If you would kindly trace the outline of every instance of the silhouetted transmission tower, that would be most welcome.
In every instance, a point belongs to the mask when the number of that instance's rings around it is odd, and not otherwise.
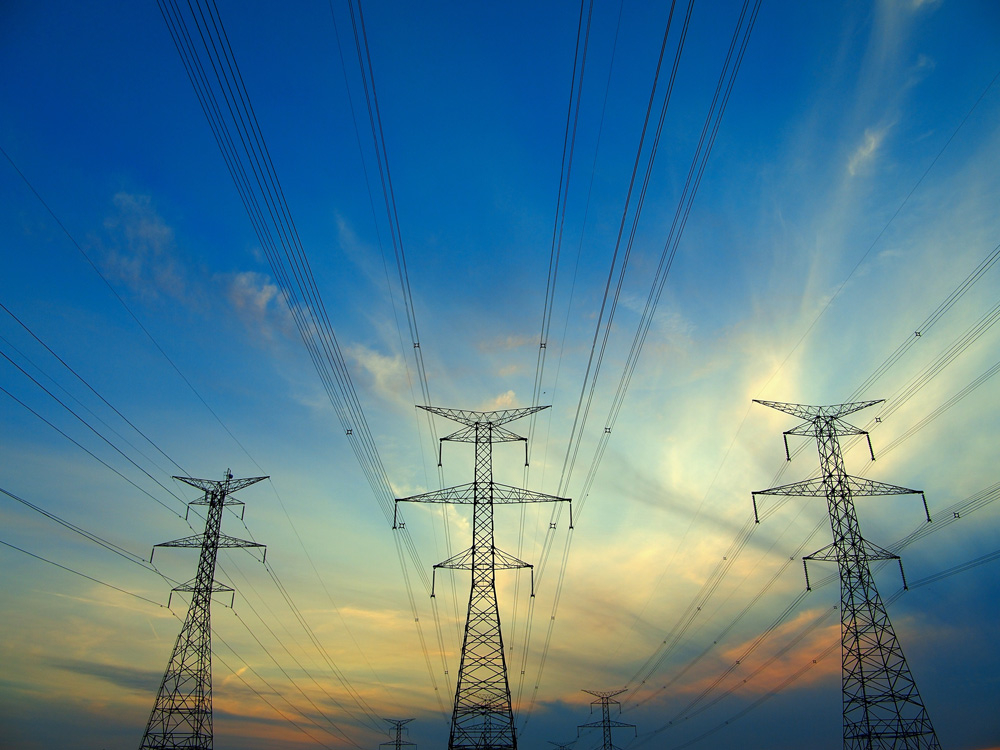
[[[401,750],[405,747],[416,747],[415,743],[403,739],[404,725],[414,720],[413,718],[400,720],[388,719],[384,718],[383,720],[389,723],[394,731],[394,739],[388,742],[380,743],[379,748],[392,748],[392,750]]]
[[[233,590],[214,581],[218,548],[259,547],[263,545],[223,535],[220,531],[224,506],[244,504],[228,497],[233,493],[268,477],[234,479],[228,470],[223,481],[182,477],[173,478],[206,492],[204,497],[189,504],[207,506],[205,533],[158,544],[154,547],[176,547],[201,548],[196,578],[172,590],[192,593],[189,608],[166,669],[139,750],[177,748],[209,750],[213,747],[210,604],[212,593]]]
[[[508,677],[504,654],[495,587],[495,571],[533,567],[494,546],[493,505],[570,500],[493,482],[492,470],[492,443],[527,440],[505,429],[503,425],[548,407],[535,407],[484,412],[421,406],[425,410],[466,425],[440,441],[475,443],[475,480],[471,483],[396,500],[402,502],[473,504],[473,538],[471,547],[434,566],[438,568],[472,571],[471,590],[449,740],[449,750],[515,750],[516,742]]]
[[[578,738],[580,729],[589,728],[602,728],[603,736],[602,750],[617,750],[612,741],[612,728],[632,728],[635,732],[635,725],[624,723],[611,719],[610,712],[610,705],[614,704],[620,707],[620,702],[612,698],[617,695],[626,692],[624,688],[616,691],[604,692],[585,690],[583,691],[595,696],[599,700],[592,701],[590,706],[600,705],[602,710],[602,717],[600,721],[578,725]]]
[[[838,562],[841,586],[843,725],[844,750],[940,750],[940,746],[869,569],[870,561],[899,560],[898,556],[865,540],[861,534],[853,500],[854,496],[880,496],[924,493],[846,474],[838,438],[843,435],[868,437],[870,452],[875,459],[868,433],[841,420],[844,416],[881,402],[877,400],[828,406],[810,406],[764,401],[757,402],[803,419],[803,423],[784,433],[786,454],[789,459],[787,435],[816,437],[821,467],[821,477],[752,493],[756,517],[756,495],[813,496],[827,498],[834,542],[803,559]],[[930,518],[924,498],[925,515]]]

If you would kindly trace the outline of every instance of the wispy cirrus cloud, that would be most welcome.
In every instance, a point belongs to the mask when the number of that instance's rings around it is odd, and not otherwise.
[[[250,271],[233,273],[222,278],[225,288],[225,296],[231,308],[248,328],[270,341],[279,337],[294,338],[295,334],[294,321],[281,290],[268,275]]]
[[[848,160],[847,171],[852,176],[856,176],[864,167],[875,159],[889,129],[888,126],[879,129],[869,128],[865,129],[862,143],[853,152]]]
[[[192,288],[181,263],[177,259],[174,231],[157,212],[149,196],[119,192],[112,198],[115,212],[104,221],[108,244],[105,248],[103,263],[105,270],[114,280],[123,282],[135,293],[147,299],[167,298],[175,301],[192,302]]]

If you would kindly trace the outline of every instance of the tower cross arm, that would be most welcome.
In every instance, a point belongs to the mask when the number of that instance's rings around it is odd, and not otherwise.
[[[922,494],[922,491],[903,487],[863,478],[847,475],[842,478],[847,488],[853,496],[881,496],[915,494]],[[826,481],[820,477],[758,491],[751,493],[755,495],[796,496],[810,496],[825,497],[827,492]]]
[[[267,546],[253,541],[244,540],[223,534],[220,533],[218,545],[221,548],[263,548]]]
[[[201,547],[204,540],[204,534],[197,534],[162,543],[155,544],[154,547],[171,547],[186,548]]]
[[[816,425],[815,420],[808,420],[789,430],[785,431],[784,435],[792,435],[813,438],[816,434]],[[860,435],[868,435],[867,431],[838,418],[836,421],[836,433],[841,436]]]
[[[215,490],[225,489],[227,494],[234,493],[251,485],[269,478],[268,476],[236,479],[228,479],[224,481],[212,480],[178,476],[172,478],[207,492]]]
[[[621,722],[616,720],[610,720],[607,722],[601,721],[597,721],[584,724],[578,725],[578,730],[584,728],[602,728],[606,726],[616,728],[635,728],[635,725]]]
[[[494,556],[493,564],[494,570],[507,570],[533,568],[532,564],[526,562],[494,546],[493,552]],[[437,569],[473,570],[473,548],[468,548],[433,566]]]
[[[502,427],[492,425],[490,432],[490,443],[496,443],[525,441],[527,439]],[[441,441],[471,443],[475,443],[477,439],[476,425],[471,425],[463,428],[442,438]]]
[[[457,504],[472,504],[474,500],[475,483],[469,483],[402,498],[397,498],[394,502],[452,503]]]
[[[513,486],[494,483],[493,488],[493,502],[503,504],[549,502],[572,502],[570,498],[565,498],[533,491]]]
[[[754,399],[754,402],[792,415],[807,421],[811,421],[817,418],[839,418],[882,402],[884,399],[866,401],[823,406],[817,406],[789,403],[769,401]]]
[[[205,534],[197,534],[166,542],[156,544],[154,547],[164,547],[193,548],[200,547],[204,544]],[[223,534],[220,534],[218,540],[218,548],[225,548],[253,547],[260,548],[265,547],[265,545],[250,541],[240,539]]]
[[[417,407],[432,413],[460,423],[472,426],[478,424],[491,424],[495,427],[521,418],[549,407],[545,406],[540,406],[501,410],[487,412],[420,405]]]

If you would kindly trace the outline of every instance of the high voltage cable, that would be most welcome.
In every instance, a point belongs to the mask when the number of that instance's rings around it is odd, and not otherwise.
[[[266,146],[215,3],[207,10],[200,6],[192,16],[218,85],[212,87],[192,40],[186,20],[173,0],[158,0],[161,12],[269,263],[311,359],[363,471],[388,523],[393,520],[394,504],[390,484],[348,370]],[[431,585],[410,534],[403,528],[399,534],[427,592]],[[242,159],[218,102],[216,87],[223,98],[246,160]],[[419,630],[419,619],[414,608],[414,620]],[[420,632],[421,648],[427,647]],[[248,167],[255,180],[249,180]]]
[[[44,557],[2,540],[0,540],[0,544],[20,552],[40,561],[44,562],[111,589],[154,605],[164,609],[169,609],[166,605],[157,602],[135,593],[128,591],[64,565]]]
[[[577,131],[593,11],[593,0],[588,3],[581,0],[568,102],[560,168],[560,174],[553,223],[549,263],[542,314],[542,318],[531,406],[540,405],[541,386],[545,363],[561,250]],[[534,431],[535,415],[532,415],[528,434],[529,446]],[[583,28],[585,4],[587,6],[586,29],[582,35],[583,43],[581,47],[581,32]]]
[[[6,151],[0,148],[0,152],[6,158],[28,188],[32,192],[70,241],[77,249],[134,321],[155,347],[177,373],[206,409],[211,413],[213,417],[255,465],[261,468],[242,444],[225,424],[218,415],[208,404],[191,382],[181,371],[152,335],[145,327],[134,312],[117,292],[90,257],[83,249],[47,203],[13,161]],[[138,490],[149,497],[156,502],[169,510],[183,520],[185,518],[179,514],[160,500],[112,467],[89,450],[46,419],[36,411],[5,389],[0,387],[1,390],[37,417],[87,453],[93,458],[126,481]],[[287,517],[288,515],[283,503],[280,498],[278,498]],[[75,371],[63,362],[64,365],[79,377]],[[97,394],[100,399],[106,403],[109,403],[99,394]],[[38,341],[48,349],[44,342]],[[120,453],[122,453],[121,449],[115,448]],[[120,414],[113,406],[111,408]],[[141,431],[144,438],[148,439]],[[87,425],[93,430],[93,426]],[[167,458],[173,463],[173,459]],[[167,490],[172,496],[173,493]],[[129,421],[123,417],[127,423]],[[134,426],[129,422],[130,426]],[[140,468],[145,473],[149,474]],[[53,353],[54,356],[59,357]]]
[[[0,491],[21,503],[25,505],[59,523],[69,529],[75,532],[84,536],[92,541],[96,542],[102,546],[104,546],[114,552],[123,556],[128,555],[126,559],[133,558],[137,561],[139,561],[142,566],[155,572],[160,573],[155,567],[156,566],[152,566],[142,558],[117,546],[118,545],[113,545],[109,542],[100,537],[89,532],[56,516],[33,504],[7,491],[0,488]],[[61,364],[72,372],[85,383],[90,390],[107,405],[127,423],[147,440],[151,444],[157,447],[157,449],[173,463],[177,465],[173,460],[169,458],[169,456],[156,446],[156,444],[149,438],[131,422],[116,408],[109,402],[95,389],[88,383],[84,380],[62,359],[57,355],[39,338],[22,322],[15,317],[15,318],[25,329],[27,331],[43,346],[57,359],[58,359]],[[380,728],[380,724],[379,719],[374,713],[369,711],[370,714],[373,718],[373,723],[375,728]],[[286,600],[290,606],[297,610],[297,608],[294,604],[290,598],[286,598]],[[353,638],[352,634],[351,637],[359,651],[363,654],[363,653],[357,643]],[[349,693],[351,690],[350,685],[345,685]],[[245,521],[243,524],[244,528],[246,528],[249,534],[249,530],[246,526]],[[14,317],[8,309],[7,311],[9,315],[10,313],[12,317]],[[328,655],[327,657],[328,662],[330,662]],[[277,579],[275,575],[275,579],[277,583]],[[337,606],[334,604],[335,610]],[[175,499],[178,496],[174,495]],[[161,488],[164,487],[160,484]],[[311,559],[310,557],[310,562],[312,562]],[[141,467],[137,467],[141,469],[142,471]],[[112,550],[112,545],[114,548]],[[162,573],[159,574],[162,576]],[[240,520],[242,521],[242,517]],[[345,625],[346,630],[346,622]]]
[[[247,162],[241,160],[217,99],[194,46],[187,23],[174,1],[160,0],[161,10],[195,90],[247,210],[298,329],[346,433],[359,439],[349,441],[359,459],[387,519],[392,519],[389,484],[338,344],[281,189],[236,63],[214,4],[208,11],[201,7],[192,16]],[[252,173],[260,198],[249,179],[247,166]]]
[[[659,300],[672,265],[716,137],[759,11],[760,0],[756,1],[748,16],[749,0],[744,4],[732,36],[726,58],[715,89],[714,96],[701,133],[659,262],[620,381],[581,495],[581,509],[588,495],[633,376]],[[610,331],[610,322],[605,334],[605,345]]]
[[[137,427],[116,408],[109,402],[82,376],[35,334],[33,330],[0,301],[0,308],[5,312],[39,344],[67,370],[85,386],[120,418],[175,467],[185,475],[189,473],[181,466],[147,435]]]
[[[846,400],[852,401],[858,398],[901,359],[903,355],[937,323],[994,265],[1000,257],[1000,245],[997,245],[980,263],[939,305],[924,321],[915,328],[915,335],[907,337],[886,360],[858,386]],[[917,181],[851,273],[852,275],[871,251],[954,139],[999,77],[999,72],[985,88]],[[762,388],[771,382],[828,308],[829,302],[812,322],[807,330],[767,381]],[[783,462],[773,478],[772,484],[778,484],[790,462]],[[797,456],[807,447],[803,444],[793,448],[791,457]],[[894,447],[906,437],[901,437],[889,445]],[[926,425],[934,416],[921,422],[921,427]],[[975,385],[970,384],[972,390],[984,381],[977,381]],[[967,393],[963,392],[948,408]],[[913,434],[912,429],[905,434],[907,438]],[[837,292],[848,282],[846,278]],[[939,415],[942,410],[937,410],[933,416]],[[992,373],[980,377],[989,378]]]
[[[534,382],[530,407],[540,406],[541,387],[545,364],[555,291],[557,282],[566,211],[579,118],[580,108],[593,13],[593,0],[581,0],[577,28],[560,166],[560,172],[553,223],[549,262],[544,299]],[[530,644],[531,627],[535,601],[533,596],[529,602],[525,620],[524,635],[521,646],[522,661],[514,702],[515,706],[520,706]],[[533,447],[537,412],[530,415],[527,433],[527,450],[523,481],[527,487],[531,451]],[[512,631],[517,631],[520,582],[519,576],[515,581],[511,622]],[[524,524],[527,508],[521,505],[516,557],[520,558],[523,552]],[[513,648],[514,639],[510,639],[508,650]],[[586,11],[586,26],[584,31],[585,7]]]
[[[970,497],[951,506],[941,513],[947,517],[933,525],[921,522],[915,530],[889,547],[897,553],[915,541],[937,531],[1000,498],[1000,482]],[[664,726],[648,735],[653,736],[683,720],[691,718],[732,693],[759,673],[779,656],[789,651],[792,645],[785,645],[779,652],[753,671],[742,683],[729,689],[706,705],[696,711],[692,710],[698,703],[704,700],[711,691],[706,690]],[[764,636],[773,631],[788,617],[805,597],[808,591],[801,591],[764,632],[752,641],[753,646],[743,652],[733,665],[724,670],[723,676],[712,683],[716,688],[725,675],[730,673],[762,644]],[[924,585],[989,562],[1000,556],[999,552],[984,555],[921,580]],[[681,670],[681,674],[687,671],[721,640],[746,612],[744,611],[713,641],[713,645],[695,657]],[[829,574],[813,584],[812,589],[816,590],[824,587],[836,580],[836,574]],[[796,643],[822,623],[815,621],[793,639]],[[808,540],[802,543],[791,558],[796,557]],[[679,674],[669,681],[665,688],[677,681]],[[788,567],[790,560],[782,565],[779,574]],[[891,598],[892,603],[902,594],[902,590]],[[648,698],[635,704],[633,709],[647,702]],[[753,601],[759,600],[763,590]],[[825,525],[825,518],[819,525]],[[816,534],[817,528],[811,533]],[[946,512],[954,515],[947,516]]]
[[[79,252],[111,293],[157,350],[207,410],[244,453],[250,457],[245,448],[216,413],[143,324],[132,309],[118,293],[91,258],[73,236],[48,204],[31,183],[4,149],[0,146],[0,151],[27,187],[36,198],[71,243]]]
[[[252,692],[264,703],[296,729],[317,744],[330,750],[335,750],[331,746],[324,743],[312,735],[285,714],[266,698],[243,677],[240,670],[235,670],[227,663],[223,657],[213,650],[213,658],[219,661]],[[247,669],[271,689],[274,694],[283,697],[249,665],[245,665]],[[295,711],[308,721],[321,728],[301,710],[289,703]],[[231,646],[213,631],[213,638],[221,642],[236,655]],[[360,750],[361,746],[349,739],[348,740],[352,745]]]
[[[889,400],[893,407],[882,415],[893,413],[958,355],[963,352],[1000,318],[1000,306],[989,311],[933,363],[901,389],[903,395]],[[925,330],[938,321],[971,287],[996,262],[1000,248],[996,248],[977,267],[938,307],[924,322]],[[997,372],[1000,367],[999,362],[925,419],[892,442],[888,448],[880,451],[883,455],[959,401]],[[900,358],[891,356],[876,372],[883,373]],[[766,517],[783,505],[784,501],[773,505],[762,517]],[[745,525],[743,533],[748,537],[754,529]],[[716,568],[716,573],[724,575],[721,566]],[[860,386],[850,398],[856,397],[860,391]],[[906,351],[902,344],[895,352]],[[866,383],[875,382],[870,375]],[[663,653],[663,661],[669,653]],[[800,449],[791,453],[796,456]],[[723,558],[730,562],[728,555]],[[776,478],[784,472],[779,471]]]
[[[364,18],[362,4],[358,1],[356,15],[354,0],[347,0],[371,132],[374,143],[380,181],[401,292],[409,330],[413,356],[424,405],[433,404],[428,382],[407,265],[380,110],[371,55]],[[453,554],[447,513],[442,508],[442,519],[447,558]],[[433,416],[430,412],[425,412],[426,425],[432,441],[432,447],[438,443],[439,437]],[[438,641],[444,642],[436,602],[432,610]],[[458,600],[455,581],[452,577],[451,584],[456,626],[459,621]],[[444,487],[442,468],[437,466],[438,485]],[[414,620],[420,630],[417,611],[414,607]],[[394,523],[394,530],[399,531],[398,525]],[[423,643],[423,633],[418,636]],[[420,415],[416,415],[419,423]]]
[[[760,0],[750,9],[750,2],[746,0],[739,15],[705,121],[660,259],[626,365],[614,398],[608,420],[602,433],[580,499],[581,510],[586,500],[635,369],[658,302],[671,267],[734,84],[759,11]],[[633,220],[619,277],[588,399],[587,412],[596,387],[597,377],[611,331],[611,323],[618,300],[650,177],[658,143],[661,135],[693,3],[688,8],[675,59]],[[626,214],[624,212],[618,236],[620,242]],[[577,451],[582,441],[582,428],[576,446]],[[575,461],[575,450],[566,480]],[[670,25],[670,21],[664,39],[665,46]],[[640,138],[639,154],[643,148]],[[558,587],[562,586],[563,572]]]
[[[671,4],[642,128],[611,261],[610,269],[596,323],[594,336],[569,438],[558,487],[557,494],[563,495],[570,479],[584,429],[601,363],[600,357],[595,364],[595,355],[602,327],[610,328],[614,311],[614,303],[608,310],[608,302],[616,271],[619,279],[617,288],[620,292],[631,249],[631,241],[627,242],[620,268],[618,260],[627,218],[632,207],[632,197],[639,169],[669,36],[672,28],[676,0]],[[694,1],[690,0],[675,54],[671,77],[661,107],[660,128],[670,100],[674,78],[681,55]],[[647,185],[658,141],[657,137],[646,164]],[[642,207],[643,190],[635,210],[634,227]],[[586,410],[584,404],[588,382],[591,386]],[[605,323],[605,311],[609,313]]]
[[[958,134],[976,109],[1000,77],[999,70],[986,86],[955,129],[910,190],[892,215],[877,235],[863,255],[816,316],[799,339],[760,390],[768,385],[809,335],[819,320],[826,312],[858,269],[862,265],[929,173]]]
[[[14,499],[44,515],[66,527],[75,532],[82,535],[90,540],[103,546],[133,562],[135,562],[146,569],[151,570],[158,574],[166,580],[170,581],[170,579],[166,578],[156,567],[151,565],[146,561],[141,559],[136,555],[133,554],[126,551],[121,548],[117,548],[117,550],[121,550],[120,552],[113,549],[109,546],[111,543],[79,527],[64,520],[25,500],[4,490],[0,489],[0,491]],[[55,400],[66,408],[75,416],[89,428],[105,440],[108,444],[136,466],[141,471],[142,471],[155,482],[163,489],[170,493],[176,499],[181,500],[177,496],[168,489],[161,484],[140,466],[123,453],[124,452],[105,437],[101,435],[96,430],[92,425],[70,409],[68,406],[58,399]],[[342,684],[344,684],[345,688],[348,692],[355,700],[359,702],[359,706],[364,707],[364,702],[356,692],[357,691],[351,692],[353,690],[342,674],[337,669],[327,655],[327,660],[331,667],[341,680]],[[138,432],[140,432],[140,434],[144,434],[133,424],[128,420],[112,405],[98,392],[88,383],[88,387],[105,403],[134,428]],[[36,336],[32,332],[32,336],[49,351],[68,369],[72,370],[66,362],[60,358],[46,345]],[[370,719],[374,728],[380,728],[378,717],[369,709],[367,709]],[[41,385],[38,381],[29,375],[28,376],[31,380],[49,395],[55,398],[55,396]],[[56,427],[43,418],[36,412],[29,407],[18,400],[18,402],[25,406],[30,411],[51,426]],[[288,596],[285,594],[287,600],[290,606],[294,608],[297,612],[297,608]],[[158,502],[160,502],[158,499],[148,493],[145,493]],[[59,432],[68,438],[69,436],[64,433],[56,428]],[[280,588],[280,583],[275,576],[275,580]],[[22,373],[27,374],[23,369],[18,366]],[[141,490],[143,489],[132,483],[136,488]],[[93,453],[87,452],[91,455],[96,458]],[[83,446],[73,441],[75,443],[82,448]],[[0,355],[7,356],[1,352],[0,352]],[[112,468],[106,464],[105,464],[108,468]],[[30,329],[24,328],[30,332]],[[7,394],[14,398],[11,394]],[[155,444],[150,440],[151,444]],[[244,522],[244,526],[246,529],[246,525]],[[171,582],[176,584],[176,581]],[[129,557],[126,557],[126,553]],[[309,627],[306,624],[305,627]],[[9,360],[9,357],[6,358]],[[22,322],[22,326],[24,325]],[[17,366],[15,362],[15,366]],[[117,437],[121,437],[120,435]],[[118,546],[114,545],[116,547]]]
[[[246,157],[246,163],[239,157],[233,136],[226,124],[214,90],[195,49],[186,21],[174,2],[161,1],[160,7],[186,70],[275,276],[281,285],[287,304],[316,370],[347,435],[356,438],[349,441],[387,521],[392,520],[393,506],[390,485],[348,371],[279,184],[217,10],[207,20],[201,7],[194,20]],[[431,587],[409,535],[404,532],[407,549],[427,590]],[[267,212],[266,218],[256,191],[259,191]],[[257,186],[255,191],[247,171],[248,166]],[[281,253],[285,257],[288,267],[281,261]]]
[[[609,331],[630,255],[636,227],[641,210],[664,119],[669,103],[693,7],[693,0],[689,1],[674,57],[669,83],[662,102],[656,136],[647,159],[644,182],[634,212],[632,231],[619,269],[618,259],[626,223],[632,204],[632,197],[641,161],[660,76],[673,23],[676,4],[674,0],[670,7],[631,174],[600,308],[579,398],[577,404],[556,494],[565,494],[565,488],[569,483],[581,443],[603,356],[603,347],[595,365],[595,354],[602,326]],[[557,591],[547,629],[544,648],[528,712],[533,709],[552,634],[572,536],[570,533],[566,540],[563,557],[564,565],[560,573]],[[618,283],[614,300],[608,311],[608,301],[616,270],[618,270]],[[590,394],[584,407],[589,382]],[[604,318],[606,309],[609,313],[606,324]]]
[[[140,492],[146,495],[155,502],[163,507],[172,514],[183,520],[184,516],[140,486],[109,464],[29,406],[0,385],[1,391],[36,417],[89,455],[108,469],[127,482]]]
[[[1000,259],[1000,245],[997,245],[969,274],[914,330],[914,335],[907,335],[897,348],[844,400],[848,402],[859,400],[885,373],[889,371],[918,340],[923,340],[927,332],[963,297],[969,292],[972,288]],[[897,401],[898,396],[894,396],[887,400],[888,411],[880,412],[879,419],[894,411],[920,389],[911,387],[905,400]],[[993,311],[980,319],[980,325],[988,323],[987,328],[996,321],[996,307]],[[787,469],[788,462],[784,462],[773,478],[772,484],[776,484]],[[794,458],[807,448],[807,444],[803,443],[795,447],[789,456]],[[950,358],[948,362],[967,348],[966,344]]]
[[[250,627],[239,615],[234,609],[233,614],[244,627],[258,645],[271,660],[283,675],[318,714],[324,718],[342,738],[354,744],[350,738],[305,692],[289,674],[285,668],[280,664],[270,651],[261,641]],[[326,690],[323,691],[335,704],[339,708],[351,715],[349,711],[337,702]],[[311,676],[285,649],[287,654],[291,657],[298,667]],[[313,682],[319,687],[319,683],[313,678]]]
[[[160,572],[154,568],[142,557],[100,536],[66,520],[55,514],[1,487],[0,488],[1,493],[62,526],[115,554],[133,563],[155,572]]]
[[[111,441],[37,380],[4,352],[0,350],[0,356],[11,364],[48,396],[61,406],[93,433],[163,490],[183,504],[183,500],[170,489],[166,487]],[[29,409],[34,414],[40,417],[39,413]],[[15,397],[4,389],[11,398]],[[15,398],[18,402],[26,406],[23,402]]]
[[[583,408],[583,403],[594,362],[594,356],[610,294],[611,285],[618,267],[618,256],[642,155],[668,41],[673,24],[676,0],[672,0],[670,6],[647,105],[615,245],[613,250],[609,272],[595,328],[594,336],[569,438],[556,494],[564,495],[572,470],[571,457],[578,451],[586,420],[586,413]],[[563,565],[547,629],[531,700],[526,712],[525,725],[533,709],[554,627],[561,586],[573,534],[568,534],[564,550]],[[683,47],[682,43],[686,34],[682,33],[675,55],[674,67],[675,71]],[[668,90],[661,109],[665,111],[670,98]],[[627,261],[626,256],[619,272],[623,277]],[[649,157],[647,171],[651,166],[655,150]],[[688,6],[687,16],[689,20],[693,1]],[[593,376],[595,383],[598,374],[596,369]]]
[[[243,600],[271,636],[294,663],[327,697],[332,703],[349,715],[354,718],[350,710],[342,705],[316,678],[291,652],[286,644],[286,639],[278,635],[274,630],[264,619],[244,594]],[[306,633],[314,647],[318,650],[326,661],[328,666],[333,664],[332,659],[322,646],[295,603],[290,597],[284,600]],[[259,599],[268,612],[280,625],[288,639],[292,641],[300,650],[305,651],[301,643],[288,629],[262,596],[243,573],[236,568],[244,578],[244,586],[252,591]],[[359,703],[355,696],[356,692],[348,685],[347,692],[367,715],[367,704]],[[284,588],[273,569],[267,571],[277,587]],[[338,671],[335,663],[330,671]],[[245,588],[235,587],[242,592],[245,592]],[[234,614],[240,617],[234,608]],[[244,623],[245,627],[249,628],[249,624]],[[277,661],[270,655],[277,665]],[[265,567],[271,564],[266,562]],[[232,583],[232,578],[227,575]],[[284,669],[279,665],[279,669]],[[369,721],[372,716],[368,716]]]
[[[35,196],[73,245],[80,253],[142,331],[203,405],[255,466],[262,468],[206,401],[145,327],[133,311],[117,292],[90,257],[83,249],[45,200],[38,192],[5,151],[0,150],[28,188]],[[6,394],[83,451],[138,490],[183,520],[184,517],[134,482],[46,419],[40,414],[5,389],[0,388]],[[271,484],[280,505],[307,557],[315,572],[316,568],[298,533],[285,505],[272,481]],[[43,346],[76,376],[82,380],[79,375],[19,320],[14,318]],[[121,413],[93,388],[90,384],[83,381],[97,396],[121,416]],[[321,578],[320,582],[329,597],[329,592]],[[129,420],[122,416],[127,423],[134,427]],[[177,465],[175,461],[168,456],[168,460]],[[148,440],[147,436],[136,428]]]

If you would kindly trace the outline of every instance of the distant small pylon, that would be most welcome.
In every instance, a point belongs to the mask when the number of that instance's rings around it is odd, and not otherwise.
[[[394,730],[394,738],[388,742],[380,743],[379,748],[391,748],[394,750],[400,750],[404,747],[416,747],[415,743],[403,740],[403,729],[404,725],[414,720],[413,718],[399,720],[384,718],[382,719],[389,723]]]
[[[578,725],[578,738],[580,729],[587,728],[601,728],[603,732],[603,739],[602,750],[618,750],[612,742],[612,728],[632,728],[635,733],[635,725],[620,722],[611,719],[610,712],[611,704],[617,705],[620,713],[620,702],[612,698],[625,692],[625,688],[616,691],[604,692],[585,690],[583,691],[595,696],[599,700],[592,701],[590,706],[601,705],[602,717],[601,721]]]

